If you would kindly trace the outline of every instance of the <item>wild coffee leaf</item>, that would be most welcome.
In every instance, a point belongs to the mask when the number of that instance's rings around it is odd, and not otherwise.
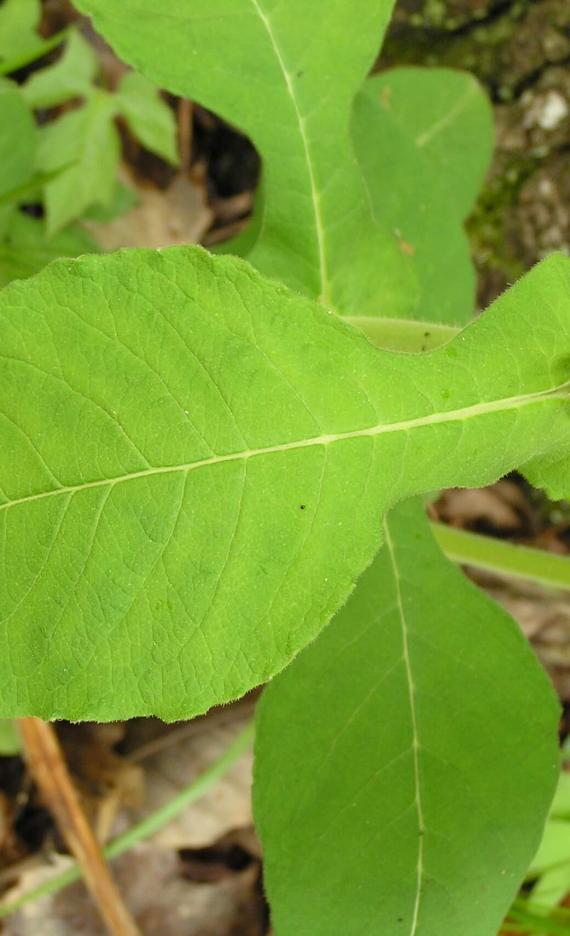
[[[343,602],[380,545],[380,517],[398,499],[442,486],[484,484],[531,458],[538,467],[552,450],[570,446],[569,378],[570,326],[570,260],[554,257],[546,261],[447,346],[428,355],[400,355],[375,349],[365,338],[314,303],[267,280],[236,258],[212,258],[196,247],[134,252],[55,263],[31,280],[11,284],[0,295],[1,372],[0,505],[3,579],[0,609],[4,655],[0,662],[0,715],[111,719],[152,712],[169,719],[193,715],[270,677],[321,629]],[[535,338],[528,346],[520,344],[521,330]]]
[[[257,712],[255,814],[265,853],[264,878],[271,904],[273,922],[278,936],[329,936],[334,933],[487,936],[496,933],[534,853],[557,778],[557,706],[554,694],[515,622],[449,564],[433,541],[420,503],[398,506],[386,523],[386,543],[346,604],[324,633],[266,688]]]
[[[394,0],[291,0],[286,4],[263,0],[177,0],[163,13],[152,0],[80,0],[78,5],[123,58],[163,88],[190,98],[223,116],[249,135],[262,156],[264,168],[263,219],[250,260],[258,269],[346,314],[375,314],[388,307],[392,315],[404,314],[416,303],[418,287],[413,267],[396,234],[372,218],[369,196],[354,155],[349,124],[354,97],[374,61]]]

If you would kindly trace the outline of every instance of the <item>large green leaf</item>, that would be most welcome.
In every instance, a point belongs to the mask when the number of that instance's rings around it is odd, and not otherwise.
[[[557,707],[554,694],[514,622],[446,561],[432,539],[418,502],[397,507],[386,526],[387,542],[344,609],[312,646],[266,689],[258,710],[256,741],[255,815],[265,851],[265,877],[278,936],[323,936],[371,933],[416,936],[490,936],[496,932],[539,841],[542,819],[557,781]]]
[[[234,3],[178,0],[163,17],[149,0],[134,0],[120,5],[104,0],[80,0],[79,5],[94,16],[96,25],[121,54],[165,88],[190,96],[241,126],[253,138],[264,159],[263,195],[251,231],[225,249],[247,254],[257,268],[325,302],[342,314],[401,316],[464,323],[473,310],[474,279],[462,226],[489,160],[492,137],[490,111],[483,94],[472,77],[442,70],[403,69],[369,80],[358,95],[351,125],[361,166],[356,165],[348,123],[355,93],[375,56],[393,0],[343,0],[280,4],[272,0],[238,0]],[[368,187],[377,224],[371,223]]]
[[[492,113],[485,94],[472,76],[447,69],[401,68],[368,79],[356,99],[352,127],[358,158],[371,195],[376,214],[396,232],[411,255],[420,286],[419,300],[413,312],[416,319],[462,324],[473,314],[475,301],[475,277],[463,223],[473,205],[490,161],[493,139]]]
[[[80,0],[78,7],[93,15],[95,25],[124,59],[165,89],[187,96],[212,109],[250,134],[264,161],[263,221],[250,260],[256,267],[346,313],[374,314],[389,307],[391,315],[407,313],[417,300],[417,283],[410,259],[395,233],[373,221],[369,196],[354,155],[349,126],[353,98],[373,62],[393,5],[393,0],[290,0],[286,5],[275,0],[173,0],[164,12],[151,0],[127,0],[119,4],[105,0]],[[350,36],[339,55],[339,38]]]
[[[550,257],[448,345],[427,355],[400,355],[375,349],[364,337],[319,306],[267,280],[236,258],[212,258],[196,247],[164,251],[137,251],[56,263],[31,280],[10,284],[0,296],[1,385],[0,506],[3,580],[1,598],[0,717],[29,712],[47,717],[111,719],[152,712],[169,719],[190,715],[238,695],[272,675],[321,629],[345,598],[379,546],[381,514],[397,499],[441,486],[486,484],[517,464],[547,462],[549,451],[570,447],[570,260]]]

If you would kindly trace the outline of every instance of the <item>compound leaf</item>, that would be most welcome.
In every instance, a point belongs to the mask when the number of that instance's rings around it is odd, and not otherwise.
[[[134,252],[55,263],[30,280],[10,284],[0,295],[1,375],[0,467],[1,597],[0,717],[31,713],[43,717],[113,719],[152,712],[168,719],[193,715],[270,677],[323,628],[379,548],[381,515],[398,499],[442,486],[487,484],[517,464],[548,462],[549,451],[570,447],[570,260],[550,257],[448,345],[427,355],[401,355],[375,349],[363,336],[315,303],[272,283],[237,258],[212,258],[197,247]]]
[[[94,90],[83,107],[69,112],[42,128],[38,153],[38,167],[43,174],[56,174],[45,186],[45,199],[48,235],[53,235],[71,221],[77,218],[92,204],[107,204],[114,194],[120,154],[120,139],[114,123],[116,112],[116,103],[112,95],[100,90]]]
[[[97,57],[91,46],[75,29],[71,33],[62,55],[56,63],[33,73],[22,88],[23,96],[32,108],[50,108],[76,97],[87,97],[92,90],[92,82],[99,68]]]
[[[386,526],[386,543],[343,610],[313,644],[266,689],[257,711],[255,813],[265,852],[264,876],[278,936],[328,936],[332,933],[400,933],[412,936],[459,933],[463,936],[486,936],[496,933],[539,842],[543,817],[552,796],[558,775],[557,729],[558,709],[554,693],[515,623],[446,561],[433,540],[420,503],[409,502],[392,512]]]

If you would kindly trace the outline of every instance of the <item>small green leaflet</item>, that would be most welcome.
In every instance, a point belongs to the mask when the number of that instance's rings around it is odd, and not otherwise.
[[[432,539],[421,503],[409,502],[393,511],[386,525],[386,543],[335,620],[264,692],[257,714],[256,755],[255,814],[265,852],[265,882],[271,902],[273,923],[279,936],[322,936],[369,933],[409,936],[489,936],[496,933],[536,847],[558,774],[556,698],[515,623],[447,562]]]
[[[21,750],[21,741],[15,723],[10,720],[4,720],[0,719],[0,757],[11,756],[18,754]]]
[[[97,56],[91,46],[76,30],[72,30],[62,55],[54,64],[34,72],[28,79],[22,89],[22,95],[31,108],[51,108],[77,97],[87,98],[93,90],[93,83],[99,68]]]
[[[37,30],[41,16],[41,9],[40,0],[5,0],[0,6],[0,74],[5,74],[21,65],[33,60],[50,50],[51,43],[45,40],[38,34]]]
[[[379,547],[381,515],[400,498],[442,486],[487,484],[515,465],[530,463],[548,475],[549,453],[570,447],[570,260],[550,257],[447,346],[420,357],[381,351],[322,307],[267,280],[237,258],[212,258],[197,247],[134,252],[55,263],[31,280],[12,283],[0,295],[0,340],[3,358],[0,387],[0,514],[3,578],[0,597],[1,641],[7,651],[0,661],[0,715],[106,719],[153,713],[167,719],[187,717],[236,696],[273,675],[329,621]],[[523,347],[520,333],[533,336]]]
[[[57,120],[42,127],[38,156],[38,167],[42,173],[58,173],[45,187],[45,204],[47,216],[47,233],[51,236],[82,214],[94,203],[107,204],[112,197],[115,187],[120,155],[120,138],[113,121],[117,111],[113,96],[95,88],[83,107],[67,112]]]
[[[176,144],[176,128],[173,114],[161,98],[157,87],[141,74],[131,71],[124,75],[119,84],[116,98],[120,111],[133,135],[149,150],[160,156],[172,165],[177,165],[179,161]]]
[[[33,175],[36,152],[36,127],[32,116],[21,96],[16,85],[8,80],[0,79],[0,125],[3,129],[0,135],[0,164],[2,168],[0,175],[0,197],[18,188],[28,182]]]

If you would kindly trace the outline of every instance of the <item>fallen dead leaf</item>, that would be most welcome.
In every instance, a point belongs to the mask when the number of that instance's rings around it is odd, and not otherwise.
[[[108,840],[117,815],[123,808],[136,807],[142,802],[144,795],[144,776],[142,768],[129,762],[113,748],[124,738],[125,726],[121,724],[87,724],[75,725],[61,722],[58,726],[58,735],[64,749],[67,761],[84,808],[95,830],[97,840],[102,843]]]
[[[148,843],[139,845],[113,863],[113,873],[127,904],[145,936],[257,936],[263,936],[267,931],[265,903],[261,894],[259,864],[254,860],[245,868],[213,882],[199,883],[189,880],[184,871],[184,865],[174,850],[166,851]],[[34,901],[5,921],[4,936],[76,936],[108,936],[82,883],[78,882],[55,895]],[[41,883],[54,874],[53,864],[23,875],[20,889],[11,893],[13,897]],[[69,863],[59,856],[56,870],[63,870]]]
[[[123,247],[138,247],[157,248],[180,244],[198,243],[211,224],[212,213],[206,203],[205,188],[182,175],[178,175],[166,191],[151,187],[137,188],[139,204],[130,211],[107,223],[85,222],[85,226],[105,251],[111,251]]]
[[[432,512],[441,521],[460,528],[491,530],[504,533],[527,532],[532,524],[532,510],[520,486],[509,480],[502,480],[487,488],[479,489],[451,489],[444,492],[432,506]]]
[[[237,707],[224,709],[202,719],[174,728],[160,739],[160,744],[152,744],[157,752],[136,761],[144,766],[146,792],[143,806],[131,813],[131,821],[137,821],[155,811],[176,795],[223,753],[252,717],[252,705],[242,705]],[[187,807],[181,815],[155,835],[153,842],[165,848],[185,849],[208,846],[233,830],[249,826],[252,822],[251,801],[252,766],[253,755],[251,750],[237,760],[230,770],[197,802]]]

